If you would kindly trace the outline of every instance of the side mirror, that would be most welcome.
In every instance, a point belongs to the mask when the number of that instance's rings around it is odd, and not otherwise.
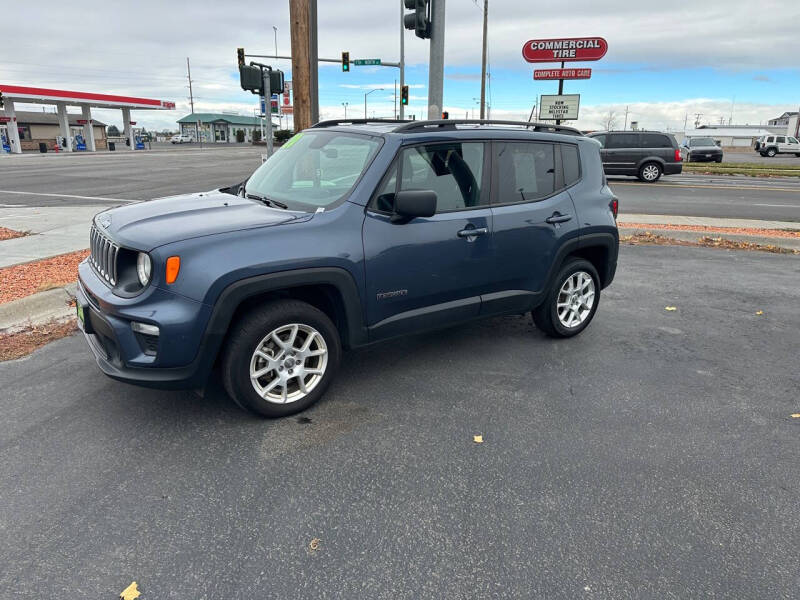
[[[406,221],[418,217],[430,217],[434,215],[436,211],[437,197],[435,192],[431,190],[408,190],[399,192],[395,195],[393,222]]]

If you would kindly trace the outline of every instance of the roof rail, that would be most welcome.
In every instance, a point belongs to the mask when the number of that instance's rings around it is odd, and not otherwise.
[[[448,119],[442,120],[412,121],[398,127],[393,131],[406,133],[415,132],[425,132],[434,129],[442,129],[455,130],[457,125],[511,125],[528,129],[539,132],[548,132],[582,136],[583,134],[576,128],[558,125],[535,122],[500,120],[478,119]]]
[[[319,128],[330,127],[345,124],[357,125],[366,124],[396,124],[400,123],[403,124],[412,122],[408,120],[390,119],[369,119],[360,118],[356,119],[336,119],[321,121],[311,126],[311,128]]]

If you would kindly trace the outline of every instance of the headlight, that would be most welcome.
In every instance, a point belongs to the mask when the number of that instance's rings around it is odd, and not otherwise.
[[[152,269],[152,262],[148,254],[140,252],[137,257],[137,273],[140,284],[144,287],[147,286],[150,280]]]

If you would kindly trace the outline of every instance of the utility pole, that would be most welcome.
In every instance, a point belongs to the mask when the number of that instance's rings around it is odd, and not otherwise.
[[[440,119],[443,107],[443,79],[444,57],[445,17],[445,0],[432,0],[431,7],[431,27],[430,40],[428,100],[428,113],[427,118],[431,120]]]
[[[484,0],[483,23],[483,36],[482,59],[481,84],[480,101],[480,119],[483,120],[486,113],[485,108],[486,86],[487,58],[487,41],[488,19],[488,0]]]
[[[395,78],[394,85],[394,118],[397,119],[397,81]]]
[[[297,132],[309,128],[312,124],[311,79],[312,65],[310,59],[310,50],[309,45],[310,33],[309,29],[310,13],[309,0],[289,0],[291,33],[292,84],[294,93],[294,128]],[[313,67],[316,71],[316,63]]]
[[[405,84],[404,73],[404,37],[405,33],[404,20],[404,0],[400,0],[400,57],[399,61],[400,75],[400,87],[402,91]],[[401,101],[399,109],[399,116],[400,120],[404,120],[404,106]]]
[[[628,116],[629,108],[630,107],[626,106],[625,113],[624,124],[623,131],[626,131],[627,129]]]
[[[684,133],[686,130],[688,119],[688,113],[685,113],[685,116],[683,129]]]
[[[275,49],[275,54],[277,57],[278,53],[277,36],[277,32],[278,28],[275,26],[273,26],[274,33]]]
[[[344,107],[344,115],[345,121],[347,118],[347,108],[349,104],[349,102],[342,102],[342,106]]]
[[[189,57],[187,57],[187,76],[189,84],[190,98],[191,114],[194,114],[193,93],[192,86],[192,82],[190,70],[190,64]],[[199,131],[198,134],[199,137]]]
[[[701,121],[700,122],[700,117],[704,115],[701,113],[696,113],[695,125],[695,129],[699,128]]]
[[[318,42],[317,13],[317,0],[307,0],[309,7],[309,57],[310,79],[311,117],[311,125],[319,122],[318,76]]]

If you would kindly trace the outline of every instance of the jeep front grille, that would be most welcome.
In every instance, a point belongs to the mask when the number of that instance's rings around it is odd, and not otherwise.
[[[113,287],[117,282],[117,257],[119,250],[119,246],[115,244],[99,231],[95,225],[92,225],[90,236],[90,263],[93,268],[100,277]]]

